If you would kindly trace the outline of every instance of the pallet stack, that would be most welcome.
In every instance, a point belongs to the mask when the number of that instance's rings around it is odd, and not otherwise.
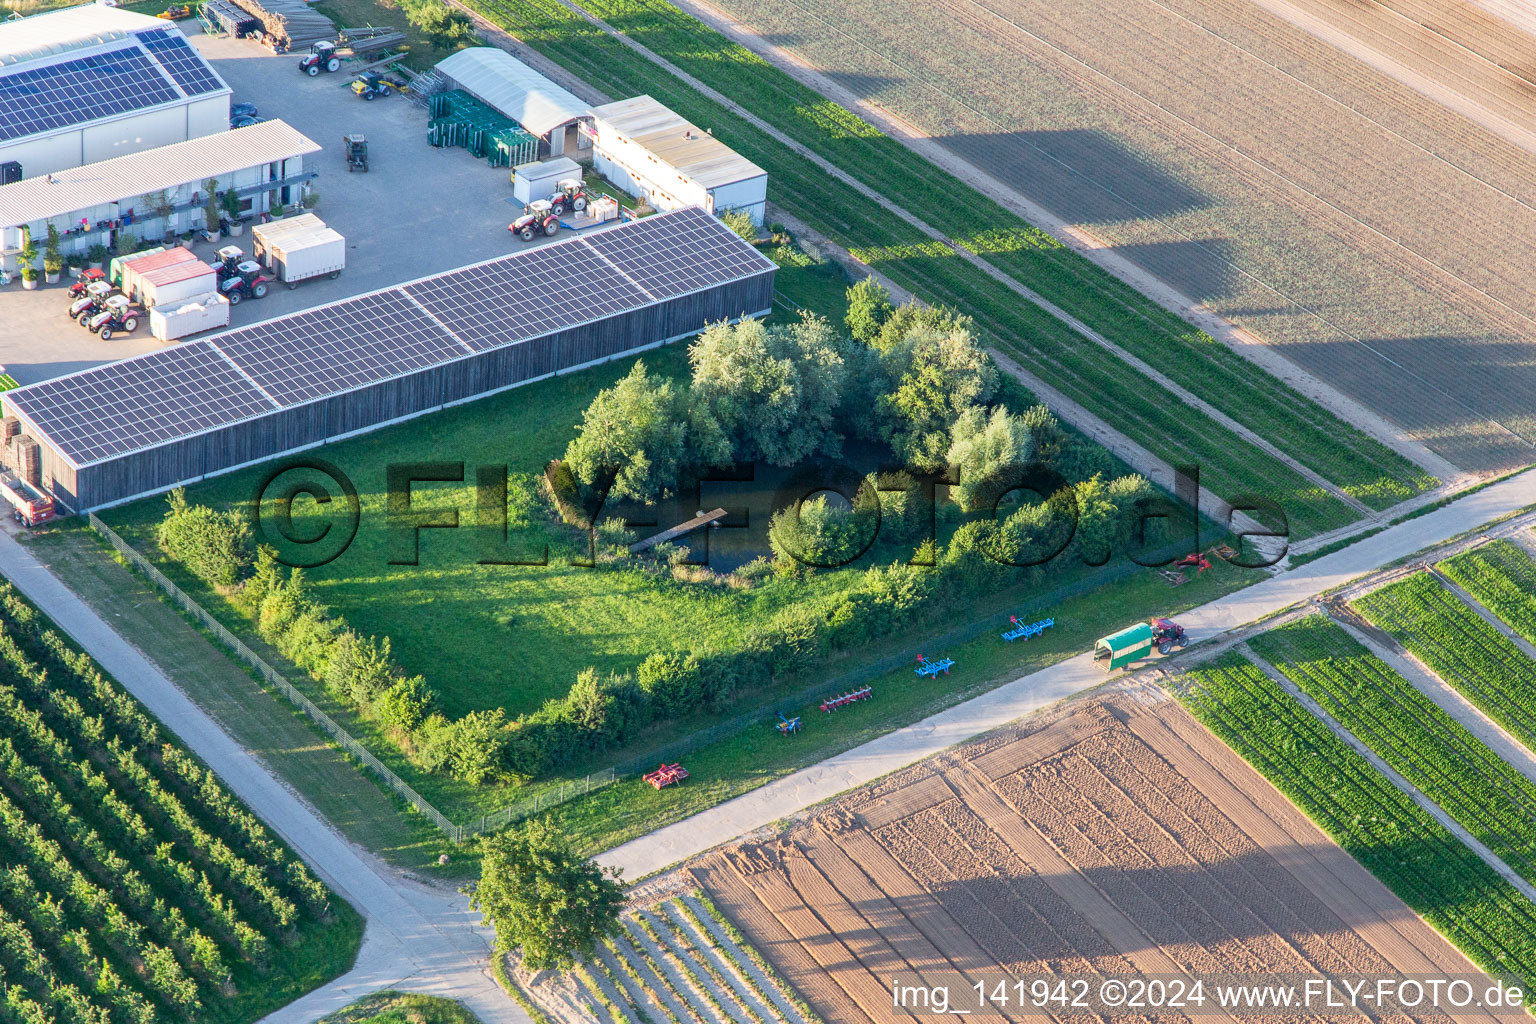
[[[18,433],[10,443],[11,462],[20,478],[34,486],[41,486],[41,469],[40,448],[37,442],[30,437]]]

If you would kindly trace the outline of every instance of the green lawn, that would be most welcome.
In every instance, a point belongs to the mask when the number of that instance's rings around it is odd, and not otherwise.
[[[437,997],[391,991],[381,991],[358,1001],[343,1009],[321,1019],[317,1024],[479,1024],[480,1019],[457,1001]]]

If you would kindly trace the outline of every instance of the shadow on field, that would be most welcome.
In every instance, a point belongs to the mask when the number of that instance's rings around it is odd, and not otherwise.
[[[1087,224],[1166,217],[1211,205],[1206,194],[1169,174],[1101,131],[1085,129],[950,134],[935,137],[941,145],[1041,204],[1069,222]]]
[[[1209,302],[1233,295],[1238,291],[1239,275],[1233,261],[1235,255],[1233,246],[1227,239],[1207,237],[1194,239],[1114,246],[1114,252],[1146,270],[1197,302]]]

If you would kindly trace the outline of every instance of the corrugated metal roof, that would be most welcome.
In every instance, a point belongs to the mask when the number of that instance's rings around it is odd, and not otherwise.
[[[544,136],[557,127],[590,115],[588,104],[504,51],[493,47],[473,47],[456,52],[438,63],[435,67],[466,91],[520,124],[535,135]]]
[[[145,14],[89,3],[84,5],[34,15],[14,21],[0,22],[0,65],[10,65],[73,49],[82,48],[125,37],[129,32],[152,27],[165,27],[170,23]]]
[[[592,108],[594,118],[624,138],[641,146],[677,173],[707,188],[713,188],[766,175],[764,170],[651,97],[645,95]]]
[[[144,195],[190,182],[220,177],[241,169],[320,151],[320,146],[281,120],[273,120],[133,154],[0,186],[0,226],[14,227]]]

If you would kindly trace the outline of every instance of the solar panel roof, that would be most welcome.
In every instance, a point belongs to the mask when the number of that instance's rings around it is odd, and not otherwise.
[[[0,75],[0,140],[12,139],[173,101],[181,96],[137,45],[130,45],[63,62]]]
[[[577,239],[523,252],[481,265],[452,272],[403,288],[469,346],[477,351],[540,336],[619,311],[644,305],[652,299],[615,267]]]
[[[140,33],[139,38],[150,52],[165,68],[188,96],[194,96],[221,90],[224,86],[211,71],[203,59],[179,32],[166,29],[157,29]]]
[[[392,290],[359,297],[218,336],[215,342],[281,405],[292,405],[326,396],[466,354],[466,348],[398,290]]]
[[[195,341],[13,391],[8,399],[44,431],[49,439],[78,465],[238,421],[273,409],[273,405],[207,341]]]
[[[774,264],[703,211],[687,210],[662,215],[370,294],[8,392],[4,400],[28,417],[44,438],[81,466],[286,407],[326,398],[374,382],[645,305],[657,299],[770,271]]]
[[[694,206],[668,214],[644,219],[617,230],[609,230],[584,239],[596,251],[622,267],[625,273],[658,299],[689,293],[720,281],[738,278],[771,269],[774,265],[713,216]]]

